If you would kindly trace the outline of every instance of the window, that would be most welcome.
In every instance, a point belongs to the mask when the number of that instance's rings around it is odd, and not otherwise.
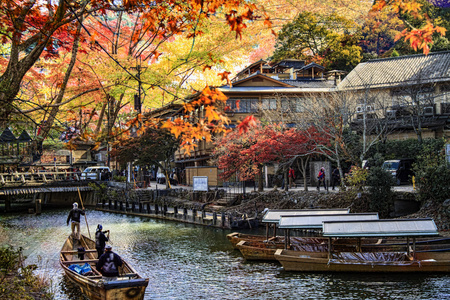
[[[300,99],[293,100],[294,102],[294,108],[295,112],[303,112],[304,110],[304,104],[305,100],[304,98],[300,98]]]
[[[450,114],[450,103],[441,103],[441,114],[446,114],[446,115]]]
[[[293,113],[303,112],[304,110],[303,105],[304,99],[300,98],[288,98],[290,99],[285,99],[281,100],[281,108],[282,112],[295,112]]]
[[[277,108],[277,99],[265,98],[263,98],[262,101],[262,110],[276,110]]]
[[[281,111],[283,112],[287,112],[291,111],[291,101],[287,99],[283,99],[282,101],[281,99]]]
[[[227,105],[230,109],[232,112],[243,113],[257,112],[258,108],[258,104],[259,100],[256,98],[243,98],[239,99],[235,98],[229,98],[227,101]],[[239,105],[236,105],[238,101]]]
[[[411,104],[412,103],[412,99],[410,95],[394,95],[392,105],[395,106],[406,106]]]
[[[434,97],[432,93],[419,93],[417,96],[417,100],[421,103],[434,103]]]

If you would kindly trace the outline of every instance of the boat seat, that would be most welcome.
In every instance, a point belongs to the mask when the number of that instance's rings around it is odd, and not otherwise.
[[[84,260],[78,260],[66,261],[62,261],[63,264],[72,264],[89,263],[97,263],[98,261],[98,259],[88,259]]]
[[[61,251],[62,254],[78,254],[78,251],[76,250],[69,250],[65,251]],[[85,250],[84,253],[97,253],[97,250],[95,249],[87,249],[89,250]]]

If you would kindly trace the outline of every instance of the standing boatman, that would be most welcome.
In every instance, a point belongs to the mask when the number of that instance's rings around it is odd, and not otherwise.
[[[102,227],[103,228],[101,224],[98,224],[97,229],[95,236],[96,249],[98,254],[98,259],[104,253],[106,242],[109,241],[109,236],[110,230],[102,231]],[[104,234],[107,233],[107,236]]]
[[[80,217],[81,215],[85,215],[85,211],[78,208],[78,204],[76,203],[77,202],[73,203],[73,208],[70,212],[67,219],[67,225],[69,225],[69,222],[72,221],[71,223],[72,237],[79,240],[81,236],[80,229]]]

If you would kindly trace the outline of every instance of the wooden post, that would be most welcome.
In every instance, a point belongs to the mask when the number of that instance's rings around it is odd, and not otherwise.
[[[192,211],[193,217],[193,221],[195,221],[197,217],[197,210],[194,208]]]
[[[285,234],[284,243],[284,247],[286,251],[288,249],[287,246],[288,241],[286,240],[288,240],[287,235],[287,229],[284,229],[284,236]]]
[[[11,210],[11,199],[9,195],[8,195],[5,200],[5,212],[10,212]]]
[[[331,249],[332,245],[331,241],[331,237],[329,237],[328,240],[328,259],[331,259]]]
[[[36,215],[40,215],[41,213],[41,199],[36,199],[35,202],[35,213]]]
[[[150,214],[151,212],[151,208],[150,203],[148,203],[146,204],[147,210],[147,214]]]
[[[225,226],[225,214],[223,211],[221,214],[221,227],[224,228]]]
[[[158,204],[155,204],[155,214],[158,215],[159,211],[159,209]]]
[[[174,208],[174,217],[177,218],[178,212],[178,208],[176,205]]]
[[[184,220],[186,220],[188,215],[188,211],[187,208],[184,208],[183,211],[183,216]]]
[[[407,241],[406,245],[407,249],[406,250],[408,257],[410,254],[410,250],[409,241],[409,237],[407,237]]]
[[[217,213],[215,212],[213,212],[213,225],[217,225]]]
[[[270,240],[269,239],[269,223],[266,223],[266,241]]]
[[[287,230],[288,234],[288,238],[287,236],[288,242],[288,248],[290,248],[291,244],[290,236],[291,234],[291,230],[289,229]]]

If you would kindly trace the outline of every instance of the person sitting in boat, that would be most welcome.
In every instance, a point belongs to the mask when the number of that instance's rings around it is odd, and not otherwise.
[[[100,257],[98,262],[96,266],[97,270],[101,272],[103,276],[108,277],[115,277],[119,276],[119,267],[123,265],[122,260],[119,255],[113,252],[112,253],[112,249],[111,245],[106,245],[105,248],[105,253],[103,253]]]
[[[97,257],[100,258],[100,257],[104,252],[105,246],[107,241],[109,241],[109,230],[103,231],[102,232],[102,228],[103,228],[101,224],[98,224],[95,236],[96,248],[98,255]],[[106,232],[107,236],[105,234]]]
[[[79,240],[80,238],[80,217],[81,215],[85,215],[85,211],[78,208],[78,204],[76,202],[74,203],[73,204],[73,208],[70,212],[67,219],[67,225],[69,225],[69,222],[72,221],[71,223],[72,237]]]

